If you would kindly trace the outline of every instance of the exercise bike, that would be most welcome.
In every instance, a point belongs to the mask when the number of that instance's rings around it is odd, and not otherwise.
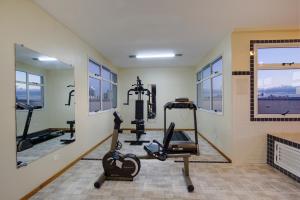
[[[114,111],[114,131],[112,136],[112,140],[110,150],[108,153],[106,153],[102,160],[104,171],[97,180],[94,184],[95,188],[99,189],[106,180],[133,181],[133,178],[138,175],[141,167],[140,159],[156,159],[164,162],[168,158],[183,158],[184,163],[184,167],[182,170],[184,176],[188,191],[193,193],[194,189],[193,184],[189,175],[189,160],[190,154],[167,154],[168,148],[174,131],[175,125],[174,123],[171,123],[168,129],[165,137],[162,144],[155,140],[151,143],[144,146],[144,150],[148,153],[143,156],[137,156],[134,154],[123,154],[118,151],[120,146],[118,139],[118,137],[120,126],[123,121],[118,113]]]

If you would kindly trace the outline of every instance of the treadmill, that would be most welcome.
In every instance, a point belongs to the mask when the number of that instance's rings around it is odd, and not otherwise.
[[[39,106],[34,106],[27,104],[19,102],[17,102],[16,105],[16,109],[21,110],[28,110],[28,112],[23,132],[22,136],[18,136],[16,137],[17,141],[17,152],[20,152],[33,147],[36,144],[38,144],[51,139],[54,138],[58,137],[64,134],[62,130],[53,131],[50,129],[48,129],[40,131],[34,133],[28,134],[28,132],[30,125],[32,116],[35,109],[39,109],[43,107]]]
[[[197,106],[191,101],[187,98],[176,98],[175,101],[166,103],[164,106],[164,139],[165,141],[166,133],[166,126],[167,110],[176,109],[184,109],[193,110],[194,122],[194,141],[192,140],[188,134],[183,131],[174,131],[171,141],[169,145],[168,152],[169,154],[188,153],[196,155],[199,155],[198,138],[197,123],[197,119],[196,114]]]

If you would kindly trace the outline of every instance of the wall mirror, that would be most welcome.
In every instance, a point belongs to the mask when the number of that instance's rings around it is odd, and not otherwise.
[[[156,110],[156,84],[148,84],[148,90],[150,91],[150,95],[148,100],[147,103],[147,119],[155,119],[156,117],[156,113],[157,115]]]
[[[75,100],[74,96],[75,92],[74,73],[74,69],[72,65],[66,64],[52,57],[46,56],[38,52],[32,50],[16,43],[15,47],[16,85],[16,136],[17,168],[22,167],[46,155],[75,141]]]

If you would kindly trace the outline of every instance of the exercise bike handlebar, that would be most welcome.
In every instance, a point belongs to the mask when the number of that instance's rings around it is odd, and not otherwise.
[[[120,125],[123,123],[123,120],[118,112],[115,111],[113,114],[114,118],[114,129],[120,130],[118,129],[120,129]]]

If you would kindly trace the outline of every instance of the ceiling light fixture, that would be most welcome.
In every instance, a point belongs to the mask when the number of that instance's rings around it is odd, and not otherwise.
[[[165,53],[163,54],[141,54],[133,55],[129,55],[129,58],[146,59],[157,58],[173,58],[178,56],[182,56],[183,54],[166,53]]]
[[[42,61],[57,61],[57,59],[52,57],[42,56],[43,57],[38,57],[37,60]]]

